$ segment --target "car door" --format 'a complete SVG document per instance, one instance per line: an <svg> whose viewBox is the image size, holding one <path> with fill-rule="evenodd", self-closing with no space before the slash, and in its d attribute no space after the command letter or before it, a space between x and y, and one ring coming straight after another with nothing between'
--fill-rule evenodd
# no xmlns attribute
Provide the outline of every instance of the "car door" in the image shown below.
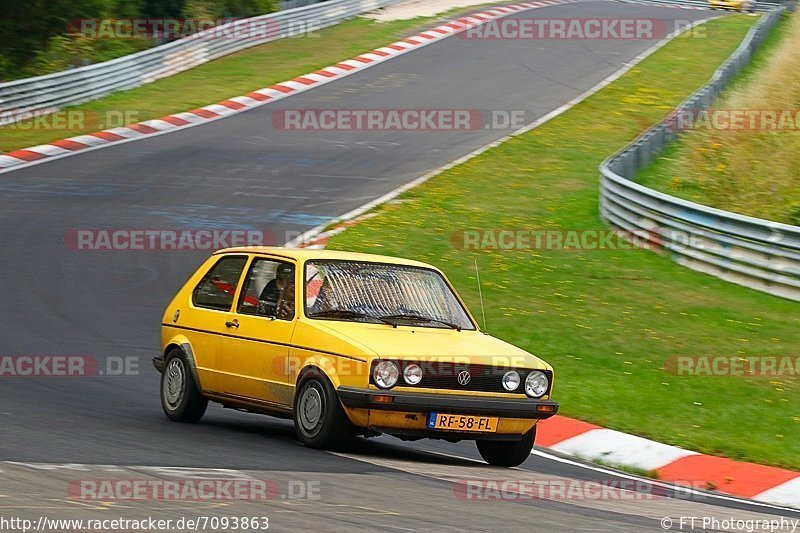
<svg viewBox="0 0 800 533"><path fill-rule="evenodd" d="M224 372L223 390L226 394L238 397L253 399L283 406L290 406L292 401L292 389L288 382L288 363L289 349L297 317L296 292L296 267L294 263L284 259L256 256L249 264L238 299L236 309L231 313L226 321L232 324L220 352L219 362Z"/></svg>
<svg viewBox="0 0 800 533"><path fill-rule="evenodd" d="M220 369L218 363L219 352L229 328L225 324L233 306L236 293L248 261L248 255L228 255L220 258L201 279L193 290L189 307L182 312L177 313L173 322L184 328L184 333L190 342L201 385L206 392L221 392Z"/></svg>

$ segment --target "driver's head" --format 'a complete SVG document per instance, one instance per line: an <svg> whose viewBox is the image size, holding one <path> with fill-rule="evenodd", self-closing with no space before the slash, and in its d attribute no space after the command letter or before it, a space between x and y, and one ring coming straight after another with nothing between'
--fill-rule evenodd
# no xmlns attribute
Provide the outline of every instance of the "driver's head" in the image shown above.
<svg viewBox="0 0 800 533"><path fill-rule="evenodd" d="M278 286L282 287L292 281L293 273L293 266L286 264L279 264L277 268L276 277L276 281Z"/></svg>

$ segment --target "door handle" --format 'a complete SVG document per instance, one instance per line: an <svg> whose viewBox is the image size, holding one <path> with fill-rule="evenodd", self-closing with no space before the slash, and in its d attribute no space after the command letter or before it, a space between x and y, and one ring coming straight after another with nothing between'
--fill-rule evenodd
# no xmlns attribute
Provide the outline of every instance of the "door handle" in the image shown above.
<svg viewBox="0 0 800 533"><path fill-rule="evenodd" d="M225 322L225 326L228 328L238 328L239 326L238 320L236 319L232 320L234 321L227 321Z"/></svg>

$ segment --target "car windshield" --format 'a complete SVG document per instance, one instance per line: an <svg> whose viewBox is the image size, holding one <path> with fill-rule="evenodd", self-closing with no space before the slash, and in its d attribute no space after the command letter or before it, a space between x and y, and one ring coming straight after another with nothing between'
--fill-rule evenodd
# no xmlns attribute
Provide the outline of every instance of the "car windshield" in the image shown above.
<svg viewBox="0 0 800 533"><path fill-rule="evenodd" d="M419 326L424 327L474 330L475 326L456 296L441 274L431 269L400 265L352 261L311 261L306 264L305 300L306 304L306 315L312 318Z"/></svg>

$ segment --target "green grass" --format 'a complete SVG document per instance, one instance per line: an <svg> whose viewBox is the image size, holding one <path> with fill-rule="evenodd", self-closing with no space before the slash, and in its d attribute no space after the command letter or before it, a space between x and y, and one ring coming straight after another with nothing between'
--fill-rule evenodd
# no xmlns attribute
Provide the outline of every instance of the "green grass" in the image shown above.
<svg viewBox="0 0 800 533"><path fill-rule="evenodd" d="M143 121L193 109L247 93L331 65L415 33L444 17L451 17L466 10L455 9L434 17L419 17L414 19L381 23L364 18L353 19L315 33L311 36L284 39L242 51L132 90L120 92L86 104L64 108L87 113L82 127L50 129L24 121L16 126L0 127L0 152L6 152L100 130L96 117L118 116L118 112L130 117L132 122Z"/></svg>
<svg viewBox="0 0 800 533"><path fill-rule="evenodd" d="M439 175L377 210L377 215L331 239L330 248L404 256L427 261L444 269L474 311L480 308L473 261L480 265L489 332L546 358L556 369L555 398L561 402L563 415L711 454L800 469L800 387L797 376L786 378L679 377L664 371L665 361L674 356L800 355L800 306L678 266L666 255L643 250L563 251L554 250L464 251L450 244L453 232L469 229L604 229L598 210L598 164L666 114L707 79L740 42L755 19L733 15L707 24L708 38L678 38L605 89L554 120Z"/></svg>
<svg viewBox="0 0 800 533"><path fill-rule="evenodd" d="M800 225L800 131L732 131L699 129L686 133L637 176L637 181L649 187L702 204L789 224ZM755 55L753 61L724 93L716 108L729 109L796 110L800 101L800 86L796 75L800 62L796 58L796 49L800 41L800 17L785 15Z"/></svg>

